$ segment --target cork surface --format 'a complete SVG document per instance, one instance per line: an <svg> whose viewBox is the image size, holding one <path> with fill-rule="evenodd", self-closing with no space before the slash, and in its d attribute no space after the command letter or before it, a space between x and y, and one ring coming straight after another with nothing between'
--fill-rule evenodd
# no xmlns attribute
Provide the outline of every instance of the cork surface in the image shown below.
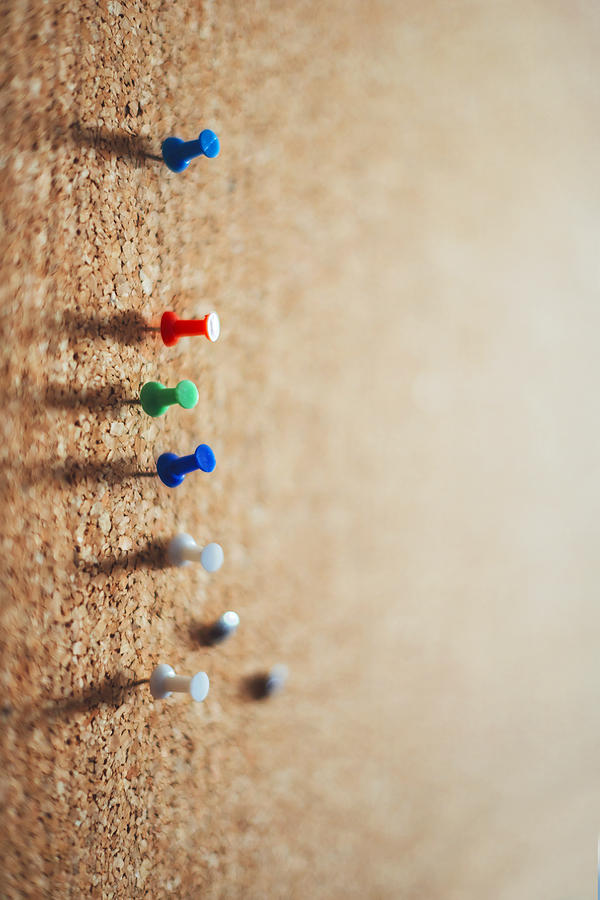
<svg viewBox="0 0 600 900"><path fill-rule="evenodd" d="M119 2L7 0L1 11L1 306L2 329L1 770L0 897L197 898L551 898L593 896L600 781L598 774L598 450L597 399L600 17L597 5L508 0L500 4ZM221 155L173 176L157 158L164 136L194 137L207 126L221 137ZM165 566L165 543L179 530L224 545L225 564L219 573ZM202 441L214 447L218 467L169 491L153 474L159 452L189 453ZM151 420L136 403L144 381L174 384L185 377L199 386L199 406ZM190 317L217 309L223 326L218 344L192 338L166 349L155 330L165 308ZM179 696L153 703L146 680L159 661L186 675L205 669L212 687L203 705ZM255 700L252 679L279 661L290 665L290 684L276 699ZM205 626L230 607L242 617L236 638L217 648L202 645Z"/></svg>

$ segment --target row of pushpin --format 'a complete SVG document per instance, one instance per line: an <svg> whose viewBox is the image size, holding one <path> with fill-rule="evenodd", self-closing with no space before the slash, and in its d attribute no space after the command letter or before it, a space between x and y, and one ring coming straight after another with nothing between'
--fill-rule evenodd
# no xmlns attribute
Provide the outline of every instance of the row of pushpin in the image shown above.
<svg viewBox="0 0 600 900"><path fill-rule="evenodd" d="M144 412L153 417L160 417L174 404L188 410L195 407L199 398L197 387L191 381L183 380L171 389L158 382L149 382L143 385L140 394L140 403ZM172 488L179 486L188 474L197 470L209 473L215 469L216 461L212 450L207 444L200 444L191 455L181 456L171 453L162 453L156 462L157 473L164 484ZM151 695L156 699L165 699L174 692L188 693L195 702L202 702L209 693L209 678L205 672L199 672L190 677L177 675L171 666L163 663L155 668L149 680ZM171 171L178 173L185 170L192 159L198 156L217 157L220 148L218 138L212 130L204 129L197 140L185 142L176 137L167 138L162 145L163 160ZM199 562L207 572L216 572L221 568L224 558L223 548L217 543L209 543L202 549L189 534L181 533L173 538L167 547L167 558L170 564L180 567ZM220 333L220 321L216 312L212 312L200 319L181 319L171 310L162 315L160 329L162 340L166 346L174 346L181 337L203 336L212 342L218 340ZM222 615L210 629L209 643L220 643L235 633L240 621L238 614L230 610ZM261 680L259 696L268 696L280 690L287 679L287 667L278 664Z"/></svg>

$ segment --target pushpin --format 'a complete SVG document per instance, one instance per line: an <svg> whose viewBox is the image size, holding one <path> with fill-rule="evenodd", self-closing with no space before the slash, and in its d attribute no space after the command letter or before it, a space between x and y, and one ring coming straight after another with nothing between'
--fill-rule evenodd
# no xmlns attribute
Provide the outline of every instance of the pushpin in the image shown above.
<svg viewBox="0 0 600 900"><path fill-rule="evenodd" d="M253 699L258 700L262 700L281 691L285 685L288 677L288 667L282 664L279 664L272 667L268 673L261 673L253 675L246 679L246 690Z"/></svg>
<svg viewBox="0 0 600 900"><path fill-rule="evenodd" d="M270 671L265 681L264 690L264 696L270 696L282 690L288 678L288 667L282 664L276 664Z"/></svg>
<svg viewBox="0 0 600 900"><path fill-rule="evenodd" d="M208 473L214 470L216 462L212 449L207 444L200 444L193 454L181 457L169 452L161 454L156 462L157 472L162 482L169 487L173 488L179 486L187 474L198 469Z"/></svg>
<svg viewBox="0 0 600 900"><path fill-rule="evenodd" d="M220 321L217 312L212 312L200 319L180 319L173 311L166 311L162 316L160 329L162 339L166 346L174 346L181 337L201 335L205 336L209 341L214 342L218 340L220 333Z"/></svg>
<svg viewBox="0 0 600 900"><path fill-rule="evenodd" d="M217 135L211 129L204 129L197 140L185 142L181 139L176 137L169 137L163 142L161 147L163 159L169 169L175 173L179 173L185 170L193 158L204 155L208 158L214 158L219 154L220 146Z"/></svg>
<svg viewBox="0 0 600 900"><path fill-rule="evenodd" d="M216 572L221 568L224 558L223 548L217 543L210 543L202 549L189 534L180 533L171 540L167 549L167 559L173 565L181 567L188 565L192 562L200 562L207 572Z"/></svg>
<svg viewBox="0 0 600 900"><path fill-rule="evenodd" d="M153 670L149 683L151 693L154 699L164 699L170 696L172 692L189 693L193 700L197 702L204 701L209 691L209 679L206 673L201 671L190 677L178 676L170 665L160 664Z"/></svg>
<svg viewBox="0 0 600 900"><path fill-rule="evenodd" d="M175 388L167 388L159 382L148 382L143 385L140 394L140 402L144 412L153 417L158 417L164 414L171 405L178 404L185 409L190 409L196 406L199 396L196 386L191 381L185 380L179 382Z"/></svg>
<svg viewBox="0 0 600 900"><path fill-rule="evenodd" d="M239 615L233 611L228 611L223 613L210 629L209 634L209 643L219 643L227 639L235 633L240 623Z"/></svg>

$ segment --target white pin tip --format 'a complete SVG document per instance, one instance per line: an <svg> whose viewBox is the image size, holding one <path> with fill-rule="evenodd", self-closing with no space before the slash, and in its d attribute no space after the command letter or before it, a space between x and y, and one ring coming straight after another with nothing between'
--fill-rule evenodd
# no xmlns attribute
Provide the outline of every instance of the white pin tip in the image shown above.
<svg viewBox="0 0 600 900"><path fill-rule="evenodd" d="M204 701L209 691L209 678L205 672L199 672L191 678L189 691L193 701L200 702Z"/></svg>
<svg viewBox="0 0 600 900"><path fill-rule="evenodd" d="M208 315L206 326L206 328L208 339L212 342L217 341L220 335L220 321L217 312L213 312Z"/></svg>
<svg viewBox="0 0 600 900"><path fill-rule="evenodd" d="M201 563L207 572L217 572L221 567L224 560L224 553L222 547L217 543L210 543L203 548L201 555Z"/></svg>

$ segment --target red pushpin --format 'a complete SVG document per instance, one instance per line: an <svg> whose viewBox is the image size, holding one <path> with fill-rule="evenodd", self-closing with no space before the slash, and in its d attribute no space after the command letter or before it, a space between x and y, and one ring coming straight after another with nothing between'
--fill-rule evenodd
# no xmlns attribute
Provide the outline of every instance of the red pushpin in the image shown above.
<svg viewBox="0 0 600 900"><path fill-rule="evenodd" d="M161 317L161 336L166 346L174 346L181 337L188 336L202 335L212 342L216 341L220 334L220 322L217 313L212 312L200 319L180 319L173 311L167 311Z"/></svg>

